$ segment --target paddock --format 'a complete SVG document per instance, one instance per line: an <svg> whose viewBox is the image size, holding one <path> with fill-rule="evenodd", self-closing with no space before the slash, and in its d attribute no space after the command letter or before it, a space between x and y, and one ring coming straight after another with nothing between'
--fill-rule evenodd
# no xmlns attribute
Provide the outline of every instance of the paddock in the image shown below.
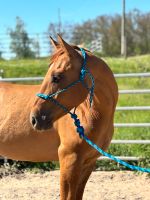
<svg viewBox="0 0 150 200"><path fill-rule="evenodd" d="M108 172L100 171L94 171L91 176L89 180L85 189L84 196L84 200L100 200L98 199L107 200L111 200L109 199L118 200L124 199L129 200L149 200L150 188L150 180L148 174L137 174L133 172L129 171L112 171ZM27 172L22 174L15 174L8 176L2 176L0 179L0 199L5 200L11 199L12 200L28 200L32 199L35 200L39 200L43 199L47 200L49 199L56 200L60 199L59 190L59 169L54 171L46 172L42 174L39 173L35 174ZM117 140L112 140L112 143L117 144L145 144L150 145L150 140ZM114 125L119 128L124 127L149 127L150 123L119 123ZM150 110L149 106L126 106L122 107L117 107L117 112L125 110L146 110L144 111ZM44 78L40 77L33 78L29 78L5 79L0 80L2 81L14 82L25 81L40 81ZM150 73L141 73L139 74L120 74L116 75L115 74L116 78L133 77L150 77ZM123 95L126 94L140 94L149 93L150 91L149 89L139 90L123 90L119 92ZM138 160L139 158L134 156L128 157L122 155L123 160Z"/></svg>
<svg viewBox="0 0 150 200"><path fill-rule="evenodd" d="M91 175L84 192L84 200L114 200L149 200L150 190L150 178L148 178L147 174L135 174L134 172L124 171L111 172L95 171ZM40 200L42 199L47 200L51 199L52 200L60 200L59 191L59 172L57 169L56 171L52 171L41 174L23 173L25 174L15 174L10 176L4 177L0 179L0 200Z"/></svg>

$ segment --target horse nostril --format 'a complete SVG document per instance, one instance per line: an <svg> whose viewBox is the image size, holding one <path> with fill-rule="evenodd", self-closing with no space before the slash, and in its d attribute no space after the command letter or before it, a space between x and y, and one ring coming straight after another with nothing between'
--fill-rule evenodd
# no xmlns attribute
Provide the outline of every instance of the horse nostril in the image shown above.
<svg viewBox="0 0 150 200"><path fill-rule="evenodd" d="M33 115L32 118L31 122L34 128L37 124L37 120Z"/></svg>

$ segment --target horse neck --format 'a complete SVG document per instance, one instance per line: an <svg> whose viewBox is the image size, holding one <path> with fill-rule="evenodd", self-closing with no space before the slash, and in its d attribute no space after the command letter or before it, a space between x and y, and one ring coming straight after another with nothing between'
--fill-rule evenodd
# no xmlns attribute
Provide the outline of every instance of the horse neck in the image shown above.
<svg viewBox="0 0 150 200"><path fill-rule="evenodd" d="M113 99L114 102L117 103L118 97L118 87L115 79L113 73L106 63L102 60L91 54L88 54L89 60L88 58L87 66L94 77L95 81L95 88L94 93L97 100L95 103L96 104L97 104L99 99L101 102L104 98L105 100L109 98L110 98L111 101Z"/></svg>
<svg viewBox="0 0 150 200"><path fill-rule="evenodd" d="M95 81L94 97L93 98L92 108L90 108L89 101L89 94L88 96L82 104L81 103L78 109L79 109L82 116L86 118L97 118L98 116L105 115L105 113L111 113L109 114L113 113L116 106L117 101L118 97L118 90L117 85L112 72L105 62L102 60L90 54L88 54L87 67L90 71L94 77ZM109 112L108 111L109 108Z"/></svg>

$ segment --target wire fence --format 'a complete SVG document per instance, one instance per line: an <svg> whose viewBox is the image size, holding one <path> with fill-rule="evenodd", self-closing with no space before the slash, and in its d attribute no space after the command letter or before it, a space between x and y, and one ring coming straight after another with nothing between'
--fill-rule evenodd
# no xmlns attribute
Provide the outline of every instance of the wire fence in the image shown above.
<svg viewBox="0 0 150 200"><path fill-rule="evenodd" d="M31 48L35 53L36 57L41 57L49 55L50 51L51 53L51 48L49 38L49 34L45 32L46 33L42 32L44 33L29 33L28 35L32 42L31 47ZM0 54L2 58L7 59L14 58L15 56L15 55L11 50L10 45L11 47L11 39L9 34L1 33L0 34Z"/></svg>
<svg viewBox="0 0 150 200"><path fill-rule="evenodd" d="M0 82L14 82L38 81L42 81L43 79L43 77L24 77L20 78L0 78ZM150 123L116 123L115 122L114 127L120 128L124 127L128 128L135 127L139 128L142 127L150 127ZM144 144L148 145L150 144L150 140L112 140L111 144ZM118 107L117 106L116 111L128 111L130 110L134 111L138 111L142 110L144 111L148 111L150 110L150 106L125 106L123 107ZM117 78L122 78L141 77L150 77L150 72L146 72L148 73L133 73L119 74L115 74L113 75ZM119 90L119 93L122 94L132 94L130 95L139 94L150 94L150 89L138 89L136 90ZM139 160L139 157L119 156L117 157L120 158L124 160ZM105 157L100 157L99 160L104 159L108 159ZM4 159L4 158L1 157L1 159ZM6 157L5 159L6 160Z"/></svg>

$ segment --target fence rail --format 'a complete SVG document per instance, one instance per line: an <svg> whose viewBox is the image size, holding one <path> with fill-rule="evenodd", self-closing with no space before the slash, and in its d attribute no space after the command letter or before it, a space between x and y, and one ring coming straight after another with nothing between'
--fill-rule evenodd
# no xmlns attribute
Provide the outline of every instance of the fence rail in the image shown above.
<svg viewBox="0 0 150 200"><path fill-rule="evenodd" d="M12 78L1 78L0 76L0 82L19 82L38 81L42 81L43 79L43 77L30 77ZM144 78L150 77L150 72L146 72L148 73L131 73L119 74L115 74L113 75L117 78L133 78L146 77ZM150 144L150 140L112 140L111 144L144 144L148 145ZM113 125L117 128L126 127L126 128L137 127L150 127L150 123L116 123ZM117 107L116 110L119 111L131 111L129 110L135 111L139 111L143 110L148 111L150 110L150 106L126 106L122 107ZM119 90L119 93L122 94L150 94L150 89L132 89L128 90ZM133 160L135 161L140 159L139 157L123 156L117 156L117 158L119 158L123 160ZM110 159L102 156L97 160L108 159ZM0 157L0 159L4 159L4 158ZM5 159L6 160L6 157Z"/></svg>
<svg viewBox="0 0 150 200"><path fill-rule="evenodd" d="M150 123L114 123L114 127L118 128L119 127L150 127Z"/></svg>
<svg viewBox="0 0 150 200"><path fill-rule="evenodd" d="M114 144L150 144L150 140L112 140L111 143Z"/></svg>
<svg viewBox="0 0 150 200"><path fill-rule="evenodd" d="M126 106L122 107L117 107L116 110L119 111L134 111L139 110L137 111L142 110L150 110L150 106Z"/></svg>
<svg viewBox="0 0 150 200"><path fill-rule="evenodd" d="M141 158L139 157L124 156L116 156L117 158L125 161L125 160L130 161L137 161ZM102 156L97 159L98 160L105 160L103 159L107 160L111 160L111 159L107 157ZM97 168L97 170L98 170L98 169Z"/></svg>
<svg viewBox="0 0 150 200"><path fill-rule="evenodd" d="M0 82L22 82L37 81L42 81L43 79L43 77L30 77L14 78L4 78L0 77ZM140 89L134 90L130 89L132 90L119 90L119 94L150 94L150 89Z"/></svg>
<svg viewBox="0 0 150 200"><path fill-rule="evenodd" d="M28 81L26 82L31 81L42 81L43 79L43 77L21 77L17 78L0 78L0 82L25 82Z"/></svg>
<svg viewBox="0 0 150 200"><path fill-rule="evenodd" d="M113 75L117 78L132 78L136 77L134 78L143 77L150 77L150 72L145 72L147 73L125 73L119 74L115 74Z"/></svg>
<svg viewBox="0 0 150 200"><path fill-rule="evenodd" d="M1 78L0 81L7 82L13 82L28 81L42 81L43 79L43 77L20 77L18 78ZM119 74L115 74L113 75L117 78L126 78L131 77L129 78L134 77L136 78L141 77L150 77L150 72L146 72L148 73L129 73Z"/></svg>
<svg viewBox="0 0 150 200"><path fill-rule="evenodd" d="M119 94L150 94L150 89L140 89L134 90L130 89L132 90L119 90Z"/></svg>

